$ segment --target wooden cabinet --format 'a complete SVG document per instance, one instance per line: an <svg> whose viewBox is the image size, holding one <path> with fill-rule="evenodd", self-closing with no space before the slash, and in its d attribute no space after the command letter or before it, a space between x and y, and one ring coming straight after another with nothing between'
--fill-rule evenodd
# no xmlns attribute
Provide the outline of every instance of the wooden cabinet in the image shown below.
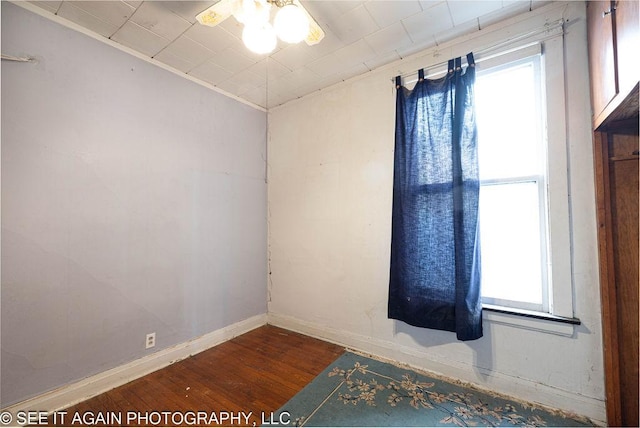
<svg viewBox="0 0 640 428"><path fill-rule="evenodd" d="M587 1L587 18L592 101L593 113L593 129L599 128L609 120L621 120L623 116L611 116L612 113L635 109L636 115L638 106L638 82L640 78L640 56L638 52L640 44L639 17L639 2L635 0L621 0L617 1Z"/></svg>
<svg viewBox="0 0 640 428"><path fill-rule="evenodd" d="M639 344L639 263L639 166L638 146L639 120L638 83L640 74L639 2L635 0L617 1L587 1L588 43L593 117L599 261L606 392L607 422L609 426L638 426Z"/></svg>
<svg viewBox="0 0 640 428"><path fill-rule="evenodd" d="M640 10L638 0L627 0L625 1L617 1L614 12L615 24L617 66L619 93L625 96L631 93L631 91L638 82L640 78L640 32L639 28Z"/></svg>
<svg viewBox="0 0 640 428"><path fill-rule="evenodd" d="M613 34L613 22L610 10L611 6L610 1L594 1L587 4L587 15L589 55L592 89L592 104L594 116L598 116L613 99L616 94L614 49Z"/></svg>

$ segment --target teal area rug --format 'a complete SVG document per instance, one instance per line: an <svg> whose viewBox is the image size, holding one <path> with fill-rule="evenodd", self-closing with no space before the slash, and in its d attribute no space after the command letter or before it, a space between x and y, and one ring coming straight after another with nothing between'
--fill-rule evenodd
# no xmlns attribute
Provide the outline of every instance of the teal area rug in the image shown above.
<svg viewBox="0 0 640 428"><path fill-rule="evenodd" d="M274 414L274 420L298 426L532 426L593 426L590 421L499 397L454 383L352 353L345 353L300 392Z"/></svg>

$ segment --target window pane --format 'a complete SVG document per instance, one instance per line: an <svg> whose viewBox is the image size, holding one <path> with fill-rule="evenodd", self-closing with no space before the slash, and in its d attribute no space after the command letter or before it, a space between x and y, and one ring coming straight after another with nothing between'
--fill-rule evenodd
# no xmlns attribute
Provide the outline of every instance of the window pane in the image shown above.
<svg viewBox="0 0 640 428"><path fill-rule="evenodd" d="M482 186L480 193L480 220L482 271L482 292L483 298L532 303L536 305L535 309L542 310L543 294L542 288L544 267L542 257L542 246L540 229L538 186L537 182L525 182ZM527 304L519 306L527 309Z"/></svg>
<svg viewBox="0 0 640 428"><path fill-rule="evenodd" d="M541 119L540 104L540 88L537 74L539 69L537 65L538 57L533 57L519 65L494 71L490 69L478 76L475 95L479 145L480 180L510 177L538 175L542 173Z"/></svg>

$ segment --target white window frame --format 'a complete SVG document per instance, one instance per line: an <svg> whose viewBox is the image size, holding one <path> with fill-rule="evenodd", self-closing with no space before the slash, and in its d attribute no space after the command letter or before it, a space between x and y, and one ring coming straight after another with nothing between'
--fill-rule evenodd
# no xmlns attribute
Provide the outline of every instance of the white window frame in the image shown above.
<svg viewBox="0 0 640 428"><path fill-rule="evenodd" d="M541 208L546 209L547 225L547 268L549 281L547 301L549 305L538 312L560 317L573 318L573 287L572 280L569 193L569 172L566 121L565 96L564 48L562 33L542 41L530 44L518 49L513 49L501 55L495 55L483 61L479 56L477 63L477 72L514 62L535 55L541 54L541 76L544 80L544 103L546 115L544 119L546 142L546 156L547 178L546 183L541 183L541 191L546 193L546 206ZM509 309L509 305L502 308Z"/></svg>
<svg viewBox="0 0 640 428"><path fill-rule="evenodd" d="M526 64L531 64L534 68L534 77L536 81L536 87L541 90L536 97L536 101L539 105L537 110L544 114L539 123L540 127L539 132L540 153L543 160L544 173L533 175L525 175L500 178L485 179L480 182L481 187L505 185L524 183L535 183L538 193L539 210L538 215L539 219L541 276L541 304L529 302L515 301L498 298L482 297L483 304L509 308L514 308L545 313L550 313L550 300L549 291L553 288L549 277L548 260L550 252L549 244L548 221L549 216L547 190L547 169L546 106L546 98L543 93L545 87L542 81L544 71L542 65L543 61L539 45L535 45L518 53L519 59L508 58L508 61L504 61L497 65L479 67L477 74L478 80L484 74L489 74ZM482 236L481 238L491 238Z"/></svg>

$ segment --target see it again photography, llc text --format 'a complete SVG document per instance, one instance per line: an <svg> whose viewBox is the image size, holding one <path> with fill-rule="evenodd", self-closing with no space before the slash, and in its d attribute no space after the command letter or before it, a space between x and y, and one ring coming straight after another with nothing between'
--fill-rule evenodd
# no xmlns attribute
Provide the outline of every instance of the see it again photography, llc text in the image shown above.
<svg viewBox="0 0 640 428"><path fill-rule="evenodd" d="M35 426L49 424L67 426L93 426L98 425L119 426L124 425L179 426L226 425L249 426L287 425L291 423L289 412L280 412L277 416L272 412L261 412L257 414L241 411L237 412L229 411L148 411L142 412L138 411L114 412L74 412L60 411L49 413L45 411L20 411L13 413L7 411L0 413L0 426L26 425Z"/></svg>

